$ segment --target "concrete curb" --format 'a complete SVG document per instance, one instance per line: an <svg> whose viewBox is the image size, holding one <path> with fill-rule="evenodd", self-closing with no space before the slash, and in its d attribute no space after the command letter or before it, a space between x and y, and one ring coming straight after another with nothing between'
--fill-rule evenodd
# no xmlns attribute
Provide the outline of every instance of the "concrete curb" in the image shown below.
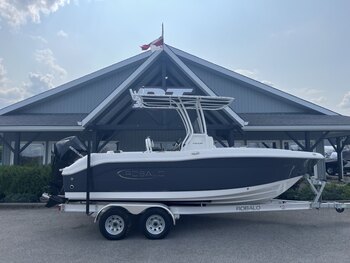
<svg viewBox="0 0 350 263"><path fill-rule="evenodd" d="M0 203L0 209L28 209L45 208L46 203Z"/></svg>

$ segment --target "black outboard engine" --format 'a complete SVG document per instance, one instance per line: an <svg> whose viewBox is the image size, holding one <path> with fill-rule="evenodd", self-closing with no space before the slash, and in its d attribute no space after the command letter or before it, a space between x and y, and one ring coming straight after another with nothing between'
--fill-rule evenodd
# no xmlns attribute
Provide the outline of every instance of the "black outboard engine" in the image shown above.
<svg viewBox="0 0 350 263"><path fill-rule="evenodd" d="M57 196L64 194L63 185L63 179L61 169L70 165L74 163L78 159L82 157L87 154L87 150L84 144L75 136L71 136L61 140L54 144L54 153L52 163L52 180L50 183L50 197L48 202L46 206L49 207L55 206L57 204L64 202L64 198Z"/></svg>

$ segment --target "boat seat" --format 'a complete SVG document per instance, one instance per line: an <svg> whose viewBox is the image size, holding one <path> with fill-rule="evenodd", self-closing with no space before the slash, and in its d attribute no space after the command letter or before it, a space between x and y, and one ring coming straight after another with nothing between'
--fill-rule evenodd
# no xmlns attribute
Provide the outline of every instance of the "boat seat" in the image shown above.
<svg viewBox="0 0 350 263"><path fill-rule="evenodd" d="M152 152L153 150L154 144L153 139L152 141L150 137L148 137L145 139L146 151L148 152Z"/></svg>

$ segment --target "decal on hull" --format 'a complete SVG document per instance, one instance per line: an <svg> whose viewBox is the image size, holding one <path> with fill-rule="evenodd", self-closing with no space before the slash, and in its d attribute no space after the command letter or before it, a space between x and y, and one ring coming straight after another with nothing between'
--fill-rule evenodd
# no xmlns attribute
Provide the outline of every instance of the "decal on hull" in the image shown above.
<svg viewBox="0 0 350 263"><path fill-rule="evenodd" d="M149 180L162 177L164 176L164 171L154 171L139 169L125 169L117 171L117 175L121 178L129 180Z"/></svg>

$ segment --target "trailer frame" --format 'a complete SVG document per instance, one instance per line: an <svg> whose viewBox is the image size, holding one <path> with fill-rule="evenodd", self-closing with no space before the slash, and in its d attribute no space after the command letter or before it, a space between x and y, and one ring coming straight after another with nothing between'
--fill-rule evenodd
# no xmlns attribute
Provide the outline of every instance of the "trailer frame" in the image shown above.
<svg viewBox="0 0 350 263"><path fill-rule="evenodd" d="M220 201L205 203L200 203L168 205L161 202L96 202L89 200L85 202L69 202L58 205L61 212L71 212L82 213L89 211L89 215L94 217L94 223L98 222L103 215L114 210L118 211L118 209L130 215L141 215L141 219L147 211L158 211L158 215L163 210L163 217L168 217L174 226L181 215L223 214L236 213L259 212L295 211L301 210L322 209L335 209L338 213L342 213L346 209L350 208L350 201L340 202L325 202L321 201L322 193L326 185L326 181L322 181L316 178L305 177L315 195L314 201L305 201L285 200L275 199L265 202L239 204ZM122 236L115 238L112 236L107 236L103 233L104 229L103 224L100 224L100 231L107 239L120 239L125 237L126 233ZM149 234L146 228L143 231L148 238L155 239L163 238L166 235L158 236ZM162 220L161 222L165 224Z"/></svg>

